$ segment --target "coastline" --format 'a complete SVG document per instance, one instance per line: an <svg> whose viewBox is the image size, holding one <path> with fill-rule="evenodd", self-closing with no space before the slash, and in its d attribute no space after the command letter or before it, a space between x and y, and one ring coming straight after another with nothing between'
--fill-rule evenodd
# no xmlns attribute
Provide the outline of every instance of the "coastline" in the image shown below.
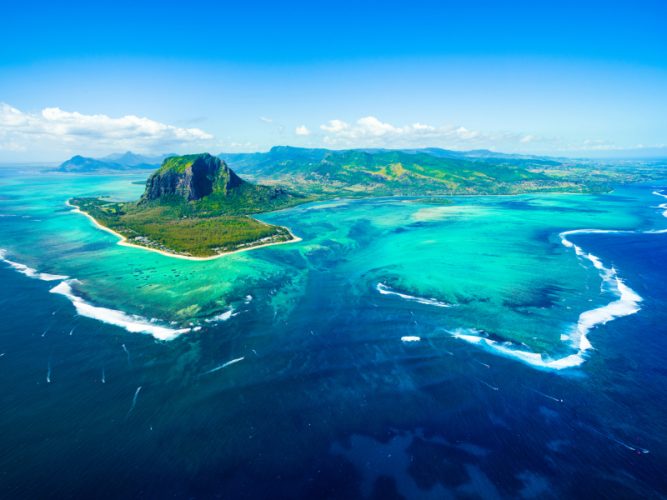
<svg viewBox="0 0 667 500"><path fill-rule="evenodd" d="M100 223L92 216L73 205L67 199L66 204L69 208L73 208L72 213L77 213L85 216L99 229L103 230L112 234L121 240L116 243L121 246L130 247L153 252L169 257L194 261L205 261L212 260L234 254L270 246L302 242L302 238L295 236L289 228L286 228L292 238L291 240L264 244L243 248L206 257L197 257L177 254L132 243L128 241L127 237Z"/></svg>

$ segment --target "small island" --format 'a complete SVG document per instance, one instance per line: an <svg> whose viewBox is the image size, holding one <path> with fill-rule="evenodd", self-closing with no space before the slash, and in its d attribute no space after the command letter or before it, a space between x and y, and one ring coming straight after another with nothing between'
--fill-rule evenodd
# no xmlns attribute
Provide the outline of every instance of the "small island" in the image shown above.
<svg viewBox="0 0 667 500"><path fill-rule="evenodd" d="M299 241L288 228L263 223L249 215L286 208L310 200L305 196L296 194L279 187L272 187L254 184L243 180L220 159L208 153L170 157L148 178L144 194L137 202L114 202L98 198L74 198L69 200L69 204L92 219L97 226L119 236L123 245L135 246L176 257L192 259L211 259L230 253L271 245Z"/></svg>

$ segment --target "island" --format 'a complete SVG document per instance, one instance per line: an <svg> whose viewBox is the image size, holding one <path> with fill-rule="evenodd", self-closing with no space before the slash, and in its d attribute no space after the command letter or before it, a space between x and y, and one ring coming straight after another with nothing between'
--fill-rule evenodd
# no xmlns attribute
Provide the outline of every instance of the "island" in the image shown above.
<svg viewBox="0 0 667 500"><path fill-rule="evenodd" d="M146 156L129 151L119 154L113 154L100 158L94 158L76 155L67 160L62 163L55 169L46 171L53 172L83 174L116 173L126 172L130 173L135 171L150 170L154 170L159 167L163 160L169 156L175 156L174 154L153 156Z"/></svg>
<svg viewBox="0 0 667 500"><path fill-rule="evenodd" d="M115 234L121 238L120 244L134 246L176 257L191 259L211 259L230 253L271 245L289 243L299 240L287 228L268 224L251 217L251 215L286 208L311 199L276 186L264 186L245 181L217 157L206 153L169 157L147 180L144 194L135 202L117 202L101 198L71 198L68 203L87 216L99 227Z"/></svg>
<svg viewBox="0 0 667 500"><path fill-rule="evenodd" d="M119 236L123 245L132 245L182 258L206 259L263 246L293 242L297 239L287 228L264 223L251 215L287 208L308 201L329 199L397 196L417 198L428 204L449 204L454 195L508 195L530 193L608 193L612 185L654 178L656 173L648 165L644 170L621 165L602 167L596 163L544 157L505 154L482 150L458 152L434 148L411 150L330 150L277 146L265 153L201 154L167 157L147 181L144 193L137 202L116 202L102 198L73 198L70 203L93 220L98 226ZM106 157L117 162L145 165L145 157L127 153Z"/></svg>
<svg viewBox="0 0 667 500"><path fill-rule="evenodd" d="M295 191L322 198L339 197L351 198L393 196L421 197L467 195L506 195L541 192L574 193L607 192L612 182L624 181L611 170L604 176L589 175L593 170L591 166L553 158L511 155L482 150L458 152L434 148L403 150L366 149L336 150L299 148L287 146L277 146L265 153L222 153L218 155L242 175L265 183L286 186Z"/></svg>

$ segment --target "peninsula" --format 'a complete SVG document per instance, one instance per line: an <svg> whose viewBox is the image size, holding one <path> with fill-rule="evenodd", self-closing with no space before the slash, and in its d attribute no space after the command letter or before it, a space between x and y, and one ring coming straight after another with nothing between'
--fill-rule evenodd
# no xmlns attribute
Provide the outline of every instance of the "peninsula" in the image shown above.
<svg viewBox="0 0 667 500"><path fill-rule="evenodd" d="M148 179L144 193L137 202L114 202L98 198L72 198L68 203L88 216L99 226L121 237L121 244L136 246L177 257L196 259L210 259L233 252L282 243L292 242L298 240L287 228L268 224L255 219L250 215L280 209L308 201L307 197L290 192L280 187L272 187L255 184L243 180L220 159L208 153L168 157Z"/></svg>

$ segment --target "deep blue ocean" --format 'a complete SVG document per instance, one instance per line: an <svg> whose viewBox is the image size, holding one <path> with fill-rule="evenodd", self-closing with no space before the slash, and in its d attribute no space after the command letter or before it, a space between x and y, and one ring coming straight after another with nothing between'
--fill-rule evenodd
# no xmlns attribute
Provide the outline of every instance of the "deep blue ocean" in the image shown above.
<svg viewBox="0 0 667 500"><path fill-rule="evenodd" d="M414 306L392 309L378 307L379 294L368 301L353 300L340 291L340 284L324 269L311 275L299 309L312 314L275 324L258 313L212 328L204 335L187 335L167 343L78 315L65 296L49 293L54 284L29 278L1 263L0 272L0 498L442 498L665 498L667 489L667 234L615 233L574 235L572 240L614 267L643 299L641 312L609 322L594 338L594 351L582 369L565 372L544 371L452 341L446 349L395 342L378 349L384 331L411 336L438 326L427 314L413 321ZM248 331L265 332L261 349L231 370L203 372L201 367L245 355L258 339L246 336ZM287 345L280 340L295 330L305 333ZM369 342L369 332L378 331L377 342Z"/></svg>

